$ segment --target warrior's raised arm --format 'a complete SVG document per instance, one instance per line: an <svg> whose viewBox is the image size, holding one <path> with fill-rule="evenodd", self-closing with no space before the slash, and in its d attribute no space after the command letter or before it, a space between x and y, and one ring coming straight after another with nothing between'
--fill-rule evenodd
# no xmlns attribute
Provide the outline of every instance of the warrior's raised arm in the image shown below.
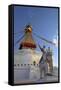
<svg viewBox="0 0 61 90"><path fill-rule="evenodd" d="M45 46L43 46L43 48L38 44L39 47L42 52L46 52L44 50Z"/></svg>

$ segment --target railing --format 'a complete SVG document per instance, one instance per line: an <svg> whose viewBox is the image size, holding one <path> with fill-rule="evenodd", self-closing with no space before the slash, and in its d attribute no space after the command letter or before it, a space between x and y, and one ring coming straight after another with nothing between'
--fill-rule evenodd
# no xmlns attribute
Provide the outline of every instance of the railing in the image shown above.
<svg viewBox="0 0 61 90"><path fill-rule="evenodd" d="M14 64L14 67L21 67L32 66L39 66L39 64Z"/></svg>

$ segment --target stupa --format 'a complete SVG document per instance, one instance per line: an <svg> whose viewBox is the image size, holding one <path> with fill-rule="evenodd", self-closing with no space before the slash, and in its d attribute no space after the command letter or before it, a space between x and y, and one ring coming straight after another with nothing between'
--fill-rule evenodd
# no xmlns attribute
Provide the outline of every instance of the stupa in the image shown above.
<svg viewBox="0 0 61 90"><path fill-rule="evenodd" d="M15 83L20 82L24 80L28 80L31 79L29 80L39 79L40 77L38 63L39 65L39 61L42 55L42 53L35 50L36 48L36 44L32 36L32 26L30 25L26 25L25 29L24 30L25 34L24 32L24 37L20 43L19 48L19 49L14 55L14 81ZM35 61L35 66L34 64Z"/></svg>

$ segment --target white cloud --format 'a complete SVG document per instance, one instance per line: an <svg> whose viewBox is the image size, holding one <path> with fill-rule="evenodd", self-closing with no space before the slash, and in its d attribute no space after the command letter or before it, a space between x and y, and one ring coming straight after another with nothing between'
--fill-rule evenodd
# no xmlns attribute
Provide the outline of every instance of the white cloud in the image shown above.
<svg viewBox="0 0 61 90"><path fill-rule="evenodd" d="M57 48L58 46L58 35L55 35L53 38L53 44L54 42Z"/></svg>

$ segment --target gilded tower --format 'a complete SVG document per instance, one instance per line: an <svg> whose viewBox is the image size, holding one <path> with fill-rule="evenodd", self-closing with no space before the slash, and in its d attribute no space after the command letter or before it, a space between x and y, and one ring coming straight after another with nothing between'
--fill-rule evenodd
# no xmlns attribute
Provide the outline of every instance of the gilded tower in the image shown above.
<svg viewBox="0 0 61 90"><path fill-rule="evenodd" d="M34 40L32 36L32 26L31 25L27 25L24 31L25 32L24 39L21 41L19 49L25 48L29 48L34 49L36 48L36 45Z"/></svg>

